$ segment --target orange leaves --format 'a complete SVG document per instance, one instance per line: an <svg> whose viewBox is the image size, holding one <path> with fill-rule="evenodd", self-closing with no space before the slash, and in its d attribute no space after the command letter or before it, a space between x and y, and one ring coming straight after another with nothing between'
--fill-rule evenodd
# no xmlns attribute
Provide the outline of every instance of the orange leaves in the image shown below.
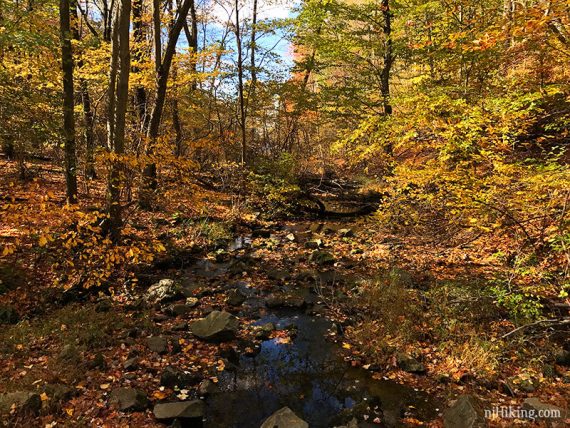
<svg viewBox="0 0 570 428"><path fill-rule="evenodd" d="M158 390L153 392L152 397L158 400L162 400L168 397L169 395L168 393L164 391L164 387L162 390Z"/></svg>

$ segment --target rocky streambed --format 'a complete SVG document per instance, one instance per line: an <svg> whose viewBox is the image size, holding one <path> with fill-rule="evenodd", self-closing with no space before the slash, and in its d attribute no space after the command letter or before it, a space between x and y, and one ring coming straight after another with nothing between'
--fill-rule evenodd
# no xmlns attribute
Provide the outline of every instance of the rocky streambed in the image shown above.
<svg viewBox="0 0 570 428"><path fill-rule="evenodd" d="M219 251L216 259L202 259L185 268L178 281L187 285L186 294L202 298L220 293L225 296L226 307L212 307L205 311L205 318L189 322L189 331L203 340L219 342L231 340L239 329L238 321L247 320L248 329L255 331L256 343L242 343L238 351L225 352L225 369L217 374L216 383L210 382L201 386L204 426L236 428L259 427L266 421L277 426L292 428L308 425L315 428L339 426L404 426L403 419L410 418L421 421L432 421L442 411L437 400L426 393L387 379L375 379L371 371L351 366L342 349L342 327L328 318L324 287L332 287L340 282L357 280L334 268L338 261L318 237L331 233L345 239L353 237L358 225L328 224L290 224L277 230L257 230L250 235L240 236L223 251ZM289 259L275 263L260 255L278 251L282 245L302 248L308 255L305 260ZM252 284L251 277L254 272L267 278L259 284ZM228 283L221 280L229 277L234 279ZM302 268L308 264L314 268L310 270ZM204 281L212 286L203 288ZM176 312L175 305L169 310Z"/></svg>

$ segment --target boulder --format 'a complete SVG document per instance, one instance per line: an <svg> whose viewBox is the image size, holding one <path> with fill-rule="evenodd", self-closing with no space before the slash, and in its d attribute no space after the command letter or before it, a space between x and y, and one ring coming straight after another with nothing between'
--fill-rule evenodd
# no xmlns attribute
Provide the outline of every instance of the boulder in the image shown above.
<svg viewBox="0 0 570 428"><path fill-rule="evenodd" d="M187 297L186 300L186 306L192 307L192 308L198 305L199 301L199 299L195 297Z"/></svg>
<svg viewBox="0 0 570 428"><path fill-rule="evenodd" d="M312 253L309 258L309 261L312 262L316 263L318 265L330 265L334 264L335 260L334 256L330 253L326 251L319 251L317 250Z"/></svg>
<svg viewBox="0 0 570 428"><path fill-rule="evenodd" d="M505 383L506 389L508 390L509 394L514 396L516 391L521 391L527 393L535 392L538 386L538 381L532 377L528 376L514 376L507 379Z"/></svg>
<svg viewBox="0 0 570 428"><path fill-rule="evenodd" d="M188 329L188 323L184 321L174 324L171 328L171 330L176 332L177 331L184 331Z"/></svg>
<svg viewBox="0 0 570 428"><path fill-rule="evenodd" d="M256 334L256 338L262 340L267 340L275 329L276 329L275 325L270 322L265 324L260 327Z"/></svg>
<svg viewBox="0 0 570 428"><path fill-rule="evenodd" d="M200 400L193 400L191 401L186 401L166 403L160 403L155 405L153 411L155 418L160 421L170 421L175 419L186 420L197 419L201 420L203 418L205 410L205 404Z"/></svg>
<svg viewBox="0 0 570 428"><path fill-rule="evenodd" d="M74 389L63 384L48 384L44 386L44 391L48 397L51 402L63 402L68 400L72 398L75 393Z"/></svg>
<svg viewBox="0 0 570 428"><path fill-rule="evenodd" d="M316 249L320 247L321 243L317 242L321 240L315 240L311 241L308 241L304 243L305 248L310 249Z"/></svg>
<svg viewBox="0 0 570 428"><path fill-rule="evenodd" d="M307 428L309 427L308 423L303 420L296 415L289 407L285 407L273 413L268 419L266 419L263 423L260 428Z"/></svg>
<svg viewBox="0 0 570 428"><path fill-rule="evenodd" d="M99 352L94 355L94 358L86 363L86 367L89 369L99 369L104 370L107 366L104 356L102 353Z"/></svg>
<svg viewBox="0 0 570 428"><path fill-rule="evenodd" d="M12 306L7 305L3 305L1 306L0 307L0 324L16 324L19 320L19 316L17 312Z"/></svg>
<svg viewBox="0 0 570 428"><path fill-rule="evenodd" d="M234 289L229 292L228 295L227 299L227 303L232 306L239 306L243 304L247 297L242 291L238 289Z"/></svg>
<svg viewBox="0 0 570 428"><path fill-rule="evenodd" d="M187 373L183 371L170 366L167 366L162 372L160 380L160 384L168 388L175 389L176 386L180 389L187 389L194 385L198 383L200 379L198 376L191 373Z"/></svg>
<svg viewBox="0 0 570 428"><path fill-rule="evenodd" d="M138 364L139 362L138 357L128 358L123 364L123 367L125 371L134 371L138 369Z"/></svg>
<svg viewBox="0 0 570 428"><path fill-rule="evenodd" d="M109 402L111 405L116 406L119 411L144 411L148 407L149 403L146 395L143 391L133 388L125 387L123 388L118 388L112 391L110 395Z"/></svg>
<svg viewBox="0 0 570 428"><path fill-rule="evenodd" d="M199 283L194 283L188 284L183 285L181 291L183 295L186 299L186 304L191 305L197 305L200 298L207 296L212 294L212 290Z"/></svg>
<svg viewBox="0 0 570 428"><path fill-rule="evenodd" d="M541 402L538 398L534 397L525 399L522 405L522 409L534 411L538 417L540 413L544 419L553 420L559 419L564 419L570 416L569 412L557 406L546 403Z"/></svg>
<svg viewBox="0 0 570 428"><path fill-rule="evenodd" d="M556 357L556 364L567 367L570 367L570 351L566 350L563 350L557 354Z"/></svg>
<svg viewBox="0 0 570 428"><path fill-rule="evenodd" d="M276 269L272 269L267 272L267 275L269 279L278 281L281 280L287 280L291 278L291 275L285 270Z"/></svg>
<svg viewBox="0 0 570 428"><path fill-rule="evenodd" d="M484 428L488 426L482 406L477 399L470 395L461 395L451 407L444 412L444 428Z"/></svg>
<svg viewBox="0 0 570 428"><path fill-rule="evenodd" d="M148 348L152 351L160 354L164 354L168 352L168 341L166 337L160 336L153 336L147 338L147 344Z"/></svg>
<svg viewBox="0 0 570 428"><path fill-rule="evenodd" d="M249 271L249 266L245 263L242 261L237 260L239 261L236 261L230 266L228 270L231 275L240 275L245 272Z"/></svg>
<svg viewBox="0 0 570 428"><path fill-rule="evenodd" d="M159 313L155 313L152 318L154 322L159 323L161 323L169 320L169 316L165 314Z"/></svg>
<svg viewBox="0 0 570 428"><path fill-rule="evenodd" d="M36 393L25 391L19 391L17 392L8 393L0 395L0 413L9 413L14 408L17 412L28 413L36 415L40 412L42 404L40 395Z"/></svg>
<svg viewBox="0 0 570 428"><path fill-rule="evenodd" d="M239 327L239 322L237 318L228 312L213 310L207 317L191 322L190 327L190 331L196 336L202 339L212 341L219 341L232 340L235 336Z"/></svg>
<svg viewBox="0 0 570 428"><path fill-rule="evenodd" d="M112 309L112 304L111 300L107 299L102 299L96 304L95 309L95 311L99 313L103 313L108 312Z"/></svg>
<svg viewBox="0 0 570 428"><path fill-rule="evenodd" d="M182 297L182 291L180 285L171 279L162 279L157 283L152 285L147 291L145 295L145 299L149 302L154 303L164 303L172 301Z"/></svg>
<svg viewBox="0 0 570 428"><path fill-rule="evenodd" d="M424 365L414 358L404 353L398 353L396 357L397 363L399 367L404 371L411 373L425 373L426 370Z"/></svg>
<svg viewBox="0 0 570 428"><path fill-rule="evenodd" d="M219 388L215 383L208 379L202 381L199 386L198 389L198 394L202 396L210 395L219 392Z"/></svg>
<svg viewBox="0 0 570 428"><path fill-rule="evenodd" d="M271 234L271 230L267 229L257 229L252 232L252 238L270 238Z"/></svg>
<svg viewBox="0 0 570 428"><path fill-rule="evenodd" d="M186 314L192 311L192 306L184 304L174 304L176 305L172 305L167 308L167 313L171 315L172 316L181 316Z"/></svg>
<svg viewBox="0 0 570 428"><path fill-rule="evenodd" d="M284 307L295 308L301 308L305 306L305 301L304 297L296 295L273 294L267 297L266 302L267 307L272 308Z"/></svg>
<svg viewBox="0 0 570 428"><path fill-rule="evenodd" d="M352 418L346 425L344 425L337 428L359 428L358 422L356 418Z"/></svg>
<svg viewBox="0 0 570 428"><path fill-rule="evenodd" d="M68 344L64 345L61 351L58 356L58 359L62 362L67 363L71 365L79 364L82 358L81 354L77 348L74 345Z"/></svg>

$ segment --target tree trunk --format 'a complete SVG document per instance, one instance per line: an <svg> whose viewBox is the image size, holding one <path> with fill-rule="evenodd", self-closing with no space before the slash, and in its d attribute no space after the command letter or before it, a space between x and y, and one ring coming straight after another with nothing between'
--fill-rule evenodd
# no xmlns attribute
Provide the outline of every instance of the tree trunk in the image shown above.
<svg viewBox="0 0 570 428"><path fill-rule="evenodd" d="M143 47L144 43L144 28L142 20L143 10L143 0L134 0L132 5L133 23L133 30L134 44L133 55L135 63L142 63L144 56L144 51ZM134 99L135 109L139 123L139 130L142 135L146 135L148 127L149 117L147 111L147 93L143 85L137 85L134 91ZM132 71L135 73L141 72L138 66L134 66Z"/></svg>
<svg viewBox="0 0 570 428"><path fill-rule="evenodd" d="M381 91L385 115L392 115L392 107L390 97L390 75L392 66L394 61L391 23L392 15L390 9L389 0L382 0L382 12L384 20L383 33L384 33L385 41L384 64L381 75Z"/></svg>
<svg viewBox="0 0 570 428"><path fill-rule="evenodd" d="M174 152L176 157L181 157L183 153L183 131L182 124L180 120L177 92L177 69L175 64L172 70L172 78L174 90L174 93L171 104L172 112L172 121L175 132L175 148ZM173 0L170 0L168 4L171 18L170 23L170 29L171 31L174 24ZM183 27L187 29L187 21L185 21Z"/></svg>
<svg viewBox="0 0 570 428"><path fill-rule="evenodd" d="M192 0L190 7L191 29L188 26L187 22L184 23L184 29L188 44L189 48L191 48L192 54L194 56L190 63L191 71L195 74L197 70L197 60L196 56L198 51L198 36L197 15L195 6L195 2L196 1ZM197 89L197 79L192 79L191 87L193 91Z"/></svg>
<svg viewBox="0 0 570 428"><path fill-rule="evenodd" d="M70 6L70 0L60 0L60 23L62 64L63 78L63 97L64 135L65 169L67 201L71 204L77 203L77 178L76 151L74 113L73 57L71 39Z"/></svg>
<svg viewBox="0 0 570 428"><path fill-rule="evenodd" d="M254 0L253 5L252 27L251 40L251 76L252 94L255 95L255 87L257 82L257 78L256 59L255 60L256 52L256 47L257 25L257 18L258 0Z"/></svg>
<svg viewBox="0 0 570 428"><path fill-rule="evenodd" d="M391 23L392 17L389 0L382 0L382 11L384 22L383 31L385 39L384 63L380 78L381 82L381 92L384 110L384 115L388 116L392 115L393 109L391 104L390 85L390 75L394 60ZM385 150L388 155L393 155L393 144L389 141L386 145Z"/></svg>
<svg viewBox="0 0 570 428"><path fill-rule="evenodd" d="M254 0L253 3L252 19L251 42L250 69L251 67L251 83L248 95L248 106L246 114L248 110L250 117L254 117L257 111L256 98L257 75L256 60L256 56L257 44L256 46L257 28L258 0ZM256 121L249 120L252 124L251 131L251 144L255 144L257 132L256 127Z"/></svg>
<svg viewBox="0 0 570 428"><path fill-rule="evenodd" d="M241 163L243 167L246 163L246 146L247 140L246 115L244 97L243 70L243 63L242 46L239 15L239 1L235 0L236 15L235 30L236 41L238 58L237 57L238 77L238 85L239 107L239 123L241 131Z"/></svg>
<svg viewBox="0 0 570 428"><path fill-rule="evenodd" d="M85 177L88 179L93 179L97 178L94 159L95 144L94 123L94 117L91 106L91 101L88 89L87 83L84 79L80 79L80 86L83 110L84 124L85 129L84 134L86 146L85 171Z"/></svg>
<svg viewBox="0 0 570 428"><path fill-rule="evenodd" d="M178 39L187 17L192 1L193 0L185 0L178 10L178 16L169 34L167 45L162 60L158 57L156 58L157 64L156 93L153 107L150 119L147 135L148 142L147 155L152 156L155 142L158 136L166 97L168 78ZM140 205L145 208L150 208L152 204L152 196L157 187L157 173L156 164L153 162L146 165L143 172L143 186L140 193Z"/></svg>
<svg viewBox="0 0 570 428"><path fill-rule="evenodd" d="M120 187L122 164L122 156L125 150L125 133L126 115L129 90L129 76L131 66L129 44L130 15L131 9L131 0L121 0L120 8L117 12L117 16L113 30L112 43L111 70L109 94L112 101L113 109L109 121L112 122L109 144L113 155L108 185L110 235L114 243L120 242L122 223L122 214L120 196Z"/></svg>
<svg viewBox="0 0 570 428"><path fill-rule="evenodd" d="M83 111L85 147L85 167L84 174L86 179L96 179L96 172L94 162L95 137L94 132L94 115L92 111L90 95L87 81L80 77L79 82ZM79 26L78 5L77 0L71 0L71 15L73 18L72 29L73 39L79 41L81 37L79 30ZM83 62L80 56L77 64L79 68L83 68Z"/></svg>

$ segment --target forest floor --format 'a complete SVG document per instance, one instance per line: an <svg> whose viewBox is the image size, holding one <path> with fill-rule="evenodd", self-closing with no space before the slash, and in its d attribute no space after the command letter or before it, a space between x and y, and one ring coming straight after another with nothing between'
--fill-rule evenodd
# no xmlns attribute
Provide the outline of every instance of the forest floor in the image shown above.
<svg viewBox="0 0 570 428"><path fill-rule="evenodd" d="M30 241L27 258L22 254L2 264L0 305L15 308L20 322L3 326L0 336L0 393L19 391L39 393L42 405L29 404L28 414L8 408L3 426L48 427L61 426L148 427L165 425L153 416L152 404L203 399L206 427L258 427L267 417L286 404L314 427L342 426L355 418L360 426L443 426L443 413L459 395L475 395L486 409L505 406L520 407L529 396L564 409L569 407L570 372L564 361L555 360L559 347L568 342L568 330L542 329L539 324L509 335L516 327L490 297L489 286L504 267L487 249L508 247L509 243L474 241L459 245L390 233L371 216L306 217L273 219L240 206L236 213L234 194L197 188L192 192L193 203L166 204L159 212L143 213L134 208L127 214L142 225L142 231L184 246L184 250L162 254L152 265L137 271L138 287L116 284L112 293L104 289L77 294L50 286L55 276ZM1 193L31 204L36 194L52 192L61 201L62 177L50 170L14 191L14 176L7 172L0 181ZM224 325L224 336L209 341L197 337L193 321L225 310L237 317L238 325ZM563 421L534 421L494 417L487 421L492 426L565 426ZM120 388L137 388L147 397L138 396L130 408L122 410ZM95 182L90 192L80 195L86 205L101 203L102 193ZM15 224L3 224L3 237L18 234Z"/></svg>

